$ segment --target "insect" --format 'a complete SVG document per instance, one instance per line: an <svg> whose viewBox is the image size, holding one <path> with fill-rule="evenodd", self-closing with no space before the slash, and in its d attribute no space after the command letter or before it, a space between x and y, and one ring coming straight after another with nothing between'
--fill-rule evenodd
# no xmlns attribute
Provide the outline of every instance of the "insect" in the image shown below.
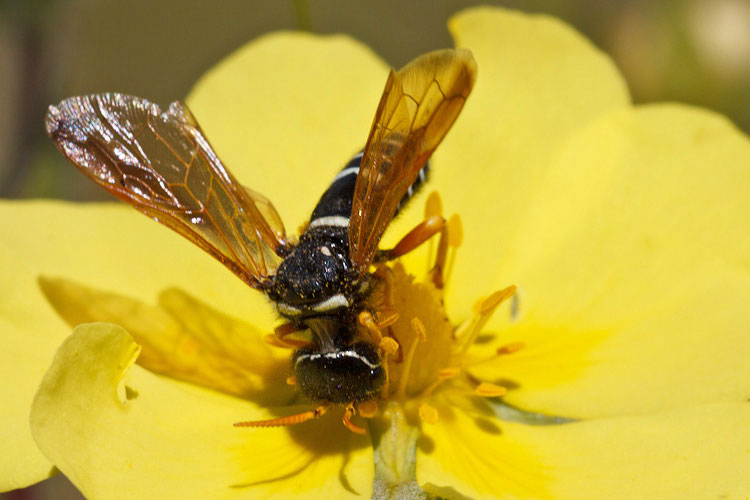
<svg viewBox="0 0 750 500"><path fill-rule="evenodd" d="M457 118L476 80L476 63L467 49L433 51L390 73L364 149L339 172L320 199L298 241L286 235L281 218L267 197L241 186L212 149L193 115L183 103L173 102L165 112L145 99L114 93L72 97L50 107L46 119L46 132L65 156L85 174L116 197L177 232L220 261L248 285L267 294L292 330L311 330L310 342L294 351L291 358L294 378L302 394L322 406L303 414L264 421L240 423L247 426L288 425L320 416L330 404L348 405L343 422L353 430L360 431L349 419L357 403L376 398L384 384L385 375L378 341L362 331L362 317L373 319L369 298L381 284L370 266L396 258L419 245L442 228L440 221L424 221L391 250L377 250L381 237L396 213L426 179L429 158Z"/></svg>

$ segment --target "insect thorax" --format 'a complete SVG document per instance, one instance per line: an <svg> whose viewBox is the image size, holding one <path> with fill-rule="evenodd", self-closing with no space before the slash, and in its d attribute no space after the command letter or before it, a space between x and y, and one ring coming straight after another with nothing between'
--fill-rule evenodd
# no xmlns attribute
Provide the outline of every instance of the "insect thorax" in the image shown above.
<svg viewBox="0 0 750 500"><path fill-rule="evenodd" d="M337 310L350 307L356 296L358 273L354 270L349 258L349 248L346 228L322 226L310 229L303 234L299 243L283 261L274 277L272 288L268 291L269 296L277 305L280 314L290 319L299 320L306 317L332 313Z"/></svg>

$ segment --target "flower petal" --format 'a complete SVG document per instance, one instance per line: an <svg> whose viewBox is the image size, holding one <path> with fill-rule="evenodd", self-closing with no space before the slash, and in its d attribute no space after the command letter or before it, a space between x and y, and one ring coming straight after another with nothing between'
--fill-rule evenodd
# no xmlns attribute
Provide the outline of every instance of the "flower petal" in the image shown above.
<svg viewBox="0 0 750 500"><path fill-rule="evenodd" d="M750 141L724 119L708 112L678 105L659 105L618 112L602 120L571 140L548 175L540 181L532 209L521 222L528 231L514 241L514 253L497 267L497 274L519 285L519 321L507 328L496 322L504 342L523 341L527 347L475 372L478 376L510 379L520 386L505 397L514 404L538 411L579 417L655 411L710 402L744 401L750 393L750 338L747 334L750 296Z"/></svg>
<svg viewBox="0 0 750 500"><path fill-rule="evenodd" d="M496 8L483 7L467 10L451 19L449 26L457 45L473 50L478 66L478 79L474 90L456 124L435 154L435 166L427 190L437 189L442 194L446 213L458 212L464 224L464 242L459 250L446 301L452 320L459 321L466 318L476 297L466 290L477 290L481 294L487 294L511 284L507 275L488 276L488 270L507 259L514 249L510 242L528 228L520 223L528 208L539 181L549 167L553 153L572 133L604 113L629 104L626 84L610 59L574 30L560 21L544 16L532 16Z"/></svg>
<svg viewBox="0 0 750 500"><path fill-rule="evenodd" d="M450 498L454 492L476 498L581 500L605 498L615 500L623 499L746 498L750 493L750 425L750 404L727 403L646 416L616 418L548 426L531 426L507 422L494 423L487 415L471 415L458 411L442 416L435 425L424 427L417 459L417 478L426 490Z"/></svg>
<svg viewBox="0 0 750 500"><path fill-rule="evenodd" d="M0 492L26 487L53 475L53 466L39 451L32 438L28 422L29 407L41 375L38 368L48 363L52 353L36 339L28 336L21 325L0 316L0 330L3 334L3 343L0 352L0 378L3 382L1 391L3 400L0 416L0 441L4 451L0 455ZM0 269L4 267L0 258Z"/></svg>
<svg viewBox="0 0 750 500"><path fill-rule="evenodd" d="M193 383L247 399L264 406L285 404L296 396L296 391L285 383L289 366L289 350L270 347L263 338L268 334L240 320L227 316L178 289L172 288L160 293L158 306L152 306L122 295L106 292L82 285L70 280L41 276L39 286L50 303L72 328L79 324L104 321L114 323L126 328L143 348L137 363L150 371Z"/></svg>
<svg viewBox="0 0 750 500"><path fill-rule="evenodd" d="M89 499L178 498L225 498L270 497L282 491L289 498L308 498L313 494L334 498L369 496L372 482L372 458L367 439L350 433L335 418L325 418L291 429L239 429L232 426L233 421L269 414L244 401L155 376L133 364L140 349L125 330L114 325L99 323L79 326L60 348L36 395L32 408L31 424L34 437L41 450Z"/></svg>
<svg viewBox="0 0 750 500"><path fill-rule="evenodd" d="M28 475L2 474L4 478L14 477L8 488L22 486L49 474L49 464L39 455L26 428L30 398L58 343L70 330L55 314L38 288L37 279L40 275L71 280L101 290L112 290L141 302L152 303L165 288L175 287L205 301L209 306L247 320L267 331L276 319L263 296L247 287L210 258L184 240L127 208L93 204L78 207L64 203L39 202L35 203L2 203L0 212L7 225L0 247L1 274L6 279L2 294L3 315L10 320L3 344L16 347L2 350L0 364L13 373L3 378L7 426L26 444L5 448L2 470L16 470L26 463L35 470ZM386 75L384 66L365 46L341 36L318 39L308 35L277 34L248 45L201 80L189 101L222 157L242 181L273 197L288 224L300 223L341 164L363 144ZM287 176L286 168L305 169L306 175ZM329 67L343 68L331 79Z"/></svg>
<svg viewBox="0 0 750 500"><path fill-rule="evenodd" d="M271 199L290 232L308 219L314 205L337 173L354 154L363 147L387 76L386 66L363 44L343 35L321 37L302 33L283 32L264 36L239 49L202 77L190 94L188 102L219 156L240 181Z"/></svg>
<svg viewBox="0 0 750 500"><path fill-rule="evenodd" d="M5 221L3 238L0 242L0 273L4 285L0 290L0 315L3 319L3 348L0 352L0 373L2 382L4 427L20 440L16 446L7 446L0 460L9 488L22 486L48 476L51 465L39 455L28 430L28 412L34 392L58 345L71 328L59 317L42 292L38 280L40 276L60 277L100 290L113 290L146 303L153 303L165 288L176 287L202 299L213 308L228 311L235 317L245 318L269 332L275 318L263 295L250 289L222 266L186 241L127 207L111 204L74 205L67 202L35 202L0 202L0 216Z"/></svg>

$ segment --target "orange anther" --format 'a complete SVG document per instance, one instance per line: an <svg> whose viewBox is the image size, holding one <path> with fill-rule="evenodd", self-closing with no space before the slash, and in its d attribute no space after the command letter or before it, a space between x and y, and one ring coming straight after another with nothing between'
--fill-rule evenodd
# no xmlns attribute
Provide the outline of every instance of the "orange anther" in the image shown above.
<svg viewBox="0 0 750 500"><path fill-rule="evenodd" d="M510 343L500 347L496 351L498 355L504 355L511 354L520 350L525 347L525 342L513 342L515 343Z"/></svg>
<svg viewBox="0 0 750 500"><path fill-rule="evenodd" d="M433 216L442 216L442 203L441 198L437 191L432 191L428 196L425 203L425 209L424 213L426 219Z"/></svg>
<svg viewBox="0 0 750 500"><path fill-rule="evenodd" d="M393 338L389 337L383 337L380 341L379 347L390 356L392 356L398 352L399 345Z"/></svg>
<svg viewBox="0 0 750 500"><path fill-rule="evenodd" d="M378 407L377 402L373 400L369 400L371 401L366 401L359 403L357 408L359 415L365 418L372 418L376 415Z"/></svg>
<svg viewBox="0 0 750 500"><path fill-rule="evenodd" d="M426 340L426 330L424 325L418 317L414 317L411 321L411 326L413 330L417 335L420 340Z"/></svg>
<svg viewBox="0 0 750 500"><path fill-rule="evenodd" d="M286 381L287 385L288 385L292 386L297 385L297 381L296 377L297 376L291 375L287 377Z"/></svg>
<svg viewBox="0 0 750 500"><path fill-rule="evenodd" d="M447 379L456 377L460 372L460 368L454 367L448 367L442 369L438 371L438 378L443 379Z"/></svg>
<svg viewBox="0 0 750 500"><path fill-rule="evenodd" d="M377 327L382 329L387 327L391 326L397 322L399 318L399 313L396 311L392 311L387 313L382 311L379 315L378 313L378 318L376 322Z"/></svg>
<svg viewBox="0 0 750 500"><path fill-rule="evenodd" d="M453 214L450 218L447 223L448 233L448 243L450 246L455 248L460 246L463 240L463 232L461 220L460 216L457 214Z"/></svg>
<svg viewBox="0 0 750 500"><path fill-rule="evenodd" d="M425 422L429 424L434 424L438 421L439 415L437 409L427 403L423 403L419 406L419 410L418 410L420 418Z"/></svg>
<svg viewBox="0 0 750 500"><path fill-rule="evenodd" d="M482 382L476 387L475 391L477 395L485 397L496 397L501 396L507 393L507 388L494 384L486 382Z"/></svg>
<svg viewBox="0 0 750 500"><path fill-rule="evenodd" d="M479 307L479 314L486 314L490 313L502 303L509 298L512 297L516 290L516 286L512 285L504 289L497 291L482 301Z"/></svg>
<svg viewBox="0 0 750 500"><path fill-rule="evenodd" d="M375 321L373 316L370 312L366 311L362 311L358 316L359 323L367 328L371 335L373 341L379 342L382 337L382 333L378 327Z"/></svg>

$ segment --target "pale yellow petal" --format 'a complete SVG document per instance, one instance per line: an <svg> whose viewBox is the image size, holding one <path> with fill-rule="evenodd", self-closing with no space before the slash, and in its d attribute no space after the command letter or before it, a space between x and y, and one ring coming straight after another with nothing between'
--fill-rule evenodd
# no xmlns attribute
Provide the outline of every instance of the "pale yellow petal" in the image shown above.
<svg viewBox="0 0 750 500"><path fill-rule="evenodd" d="M44 454L61 469L89 499L193 498L200 499L267 498L282 494L287 498L308 498L312 495L329 498L369 497L372 480L372 452L365 437L357 436L345 429L337 419L327 415L319 420L288 429L242 429L231 426L234 421L268 417L270 413L242 400L156 376L132 364L140 350L125 330L114 325L99 323L79 326L60 348L35 397L31 417L34 438Z"/></svg>
<svg viewBox="0 0 750 500"><path fill-rule="evenodd" d="M465 319L478 295L485 295L511 284L508 276L496 279L490 273L512 253L514 239L528 228L519 222L529 209L538 183L550 166L553 154L571 134L600 115L630 103L625 83L610 59L566 24L548 17L528 15L496 8L484 7L464 11L451 19L449 26L457 45L472 50L478 65L478 78L475 87L455 125L434 155L434 169L425 191L437 189L443 197L443 204L446 215L456 212L462 217L464 240L459 250L446 303L453 321ZM396 235L400 235L423 214L421 207L404 215Z"/></svg>
<svg viewBox="0 0 750 500"><path fill-rule="evenodd" d="M505 399L523 407L572 417L647 412L709 402L746 400L750 390L750 335L750 308L750 141L726 120L708 112L678 105L658 105L612 114L571 140L547 175L539 181L532 209L518 222L527 230L512 241L512 253L495 268L497 279L509 280L519 286L518 318L509 326L506 315L499 314L494 326L500 342L524 341L527 347L474 371L481 377L509 379L517 386Z"/></svg>
<svg viewBox="0 0 750 500"><path fill-rule="evenodd" d="M32 398L43 372L43 366L48 365L53 351L45 346L39 339L28 336L22 327L7 319L0 317L0 331L3 335L3 343L0 352L0 380L2 380L2 404L0 408L0 442L4 448L0 456L0 492L25 487L53 475L53 466L39 451L32 438L28 421L29 410Z"/></svg>
<svg viewBox="0 0 750 500"><path fill-rule="evenodd" d="M3 319L3 348L0 352L0 372L2 376L3 412L6 418L5 428L10 429L18 442L16 446L8 446L0 459L4 478L9 481L8 488L35 482L49 474L50 466L38 453L28 430L28 414L33 394L58 345L70 331L70 327L57 314L40 289L38 278L43 275L64 278L104 291L113 291L152 304L166 288L177 287L203 299L209 305L270 331L274 317L264 297L244 284L211 258L185 240L127 207L111 204L76 205L62 202L2 202L0 206L0 216L5 221L3 238L0 242L0 274L3 278L0 293L0 315Z"/></svg>
<svg viewBox="0 0 750 500"><path fill-rule="evenodd" d="M176 288L168 289L159 294L158 305L150 305L120 294L112 293L85 286L68 279L40 276L39 285L50 304L72 328L79 324L103 321L112 322L126 328L142 348L138 363L148 370L247 399L264 406L271 406L288 403L296 396L296 391L287 384L286 380L290 367L288 349L272 348L264 339L269 334L244 321L226 315L208 306L202 301Z"/></svg>
<svg viewBox="0 0 750 500"><path fill-rule="evenodd" d="M239 49L202 77L191 92L188 102L216 151L241 182L270 198L291 233L307 220L316 202L345 163L363 147L387 76L387 67L364 45L343 35L321 37L302 33L283 32L264 36Z"/></svg>
<svg viewBox="0 0 750 500"><path fill-rule="evenodd" d="M750 406L746 403L727 403L638 417L624 417L548 426L532 426L495 420L488 414L451 413L434 425L424 427L417 458L417 478L425 489L449 497L455 492L474 498L557 500L719 499L745 499L750 494Z"/></svg>

